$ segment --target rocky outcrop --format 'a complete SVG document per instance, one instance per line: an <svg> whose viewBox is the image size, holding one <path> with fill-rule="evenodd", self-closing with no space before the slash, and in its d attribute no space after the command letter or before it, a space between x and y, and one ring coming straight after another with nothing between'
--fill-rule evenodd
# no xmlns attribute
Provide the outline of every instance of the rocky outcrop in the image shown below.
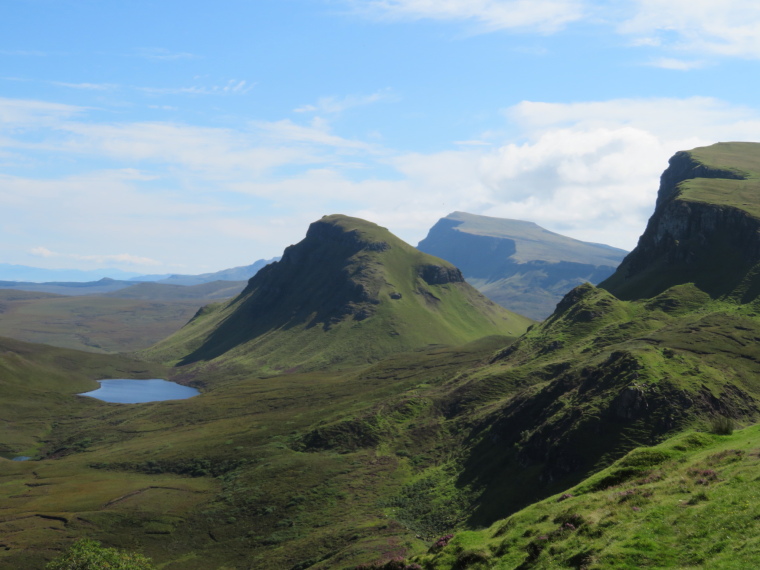
<svg viewBox="0 0 760 570"><path fill-rule="evenodd" d="M699 178L731 180L741 180L748 176L737 169L720 169L702 164L689 152L679 152L670 159L669 166L662 176L655 210L634 251L625 258L614 275L599 285L622 299L650 298L675 285L691 282L714 297L731 293L744 279L753 266L760 261L760 220L744 209L731 204L731 199L718 203L688 199L683 192L683 182Z"/></svg>
<svg viewBox="0 0 760 570"><path fill-rule="evenodd" d="M419 275L424 281L430 285L441 285L449 283L458 283L465 282L461 272L458 268L436 265L424 265L418 269Z"/></svg>

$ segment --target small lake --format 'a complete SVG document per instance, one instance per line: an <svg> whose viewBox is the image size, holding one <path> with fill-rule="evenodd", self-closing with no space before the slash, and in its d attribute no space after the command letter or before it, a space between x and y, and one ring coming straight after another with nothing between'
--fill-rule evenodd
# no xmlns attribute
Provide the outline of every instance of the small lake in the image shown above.
<svg viewBox="0 0 760 570"><path fill-rule="evenodd" d="M124 379L99 380L100 385L99 389L78 395L96 398L109 403L144 403L170 400L187 399L201 394L197 389L181 385L161 379L139 380Z"/></svg>

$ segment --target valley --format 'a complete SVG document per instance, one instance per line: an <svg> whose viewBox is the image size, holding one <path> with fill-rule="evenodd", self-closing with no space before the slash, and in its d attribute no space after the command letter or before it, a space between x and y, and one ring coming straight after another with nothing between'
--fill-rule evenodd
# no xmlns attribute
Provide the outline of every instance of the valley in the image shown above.
<svg viewBox="0 0 760 570"><path fill-rule="evenodd" d="M497 305L465 282L462 271L446 260L419 251L374 223L337 214L313 222L303 241L286 249L281 260L262 268L236 297L218 299L155 342L129 349L129 354L99 354L8 339L0 340L2 455L31 455L32 461L0 461L0 568L38 569L82 536L150 556L161 569L368 569L752 567L759 561L756 474L760 434L755 423L760 415L760 260L757 182L760 177L760 143L724 143L676 154L662 178L656 209L636 248L610 276L595 285L584 282L565 292L553 312L540 323ZM165 378L201 391L192 399L141 404L113 404L76 396L107 378ZM63 303L51 295L8 293L8 319L39 302ZM149 328L159 334L160 310Z"/></svg>

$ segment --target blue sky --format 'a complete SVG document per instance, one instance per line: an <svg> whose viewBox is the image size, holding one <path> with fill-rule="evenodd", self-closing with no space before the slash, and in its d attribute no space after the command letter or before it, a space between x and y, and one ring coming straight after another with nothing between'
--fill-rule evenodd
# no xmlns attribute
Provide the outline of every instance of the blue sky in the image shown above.
<svg viewBox="0 0 760 570"><path fill-rule="evenodd" d="M302 238L309 223L325 214L342 213L368 218L416 245L436 219L456 210L533 221L566 235L632 249L653 208L659 175L674 152L723 140L759 140L758 61L760 54L760 4L746 0L323 0L221 0L217 3L166 0L5 0L0 8L0 262L55 268L112 267L146 273L201 273L273 257Z"/></svg>

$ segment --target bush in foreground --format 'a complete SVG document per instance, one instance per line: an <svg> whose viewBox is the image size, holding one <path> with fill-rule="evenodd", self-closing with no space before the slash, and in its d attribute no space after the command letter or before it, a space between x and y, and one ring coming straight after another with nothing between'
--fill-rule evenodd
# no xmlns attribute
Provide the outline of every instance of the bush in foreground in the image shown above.
<svg viewBox="0 0 760 570"><path fill-rule="evenodd" d="M46 565L46 570L155 570L151 560L143 555L139 554L101 546L100 542L88 539L77 540L66 552Z"/></svg>

